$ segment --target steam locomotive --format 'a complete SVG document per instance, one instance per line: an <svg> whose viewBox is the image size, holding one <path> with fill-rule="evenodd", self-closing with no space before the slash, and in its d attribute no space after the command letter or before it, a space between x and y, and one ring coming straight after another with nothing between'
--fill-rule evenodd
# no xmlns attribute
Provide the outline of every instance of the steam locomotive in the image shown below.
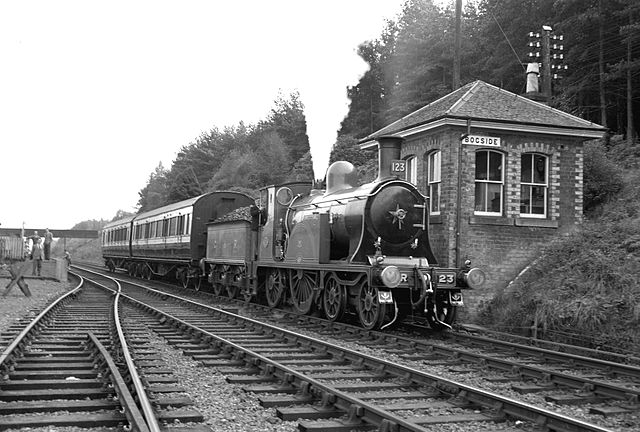
<svg viewBox="0 0 640 432"><path fill-rule="evenodd" d="M356 169L350 162L334 162L327 171L326 190L314 189L309 182L295 182L264 187L255 201L245 195L233 192L214 192L110 224L103 230L103 253L106 265L111 269L126 268L130 274L148 278L173 273L186 287L193 283L198 290L206 280L216 294L264 302L273 307L289 306L302 315L319 311L332 321L355 315L362 326L368 329L384 328L409 316L425 320L435 329L449 328L455 318L457 308L463 304L462 289L479 287L484 283L485 273L466 262L463 268L445 268L438 265L429 243L427 199L411 184L394 175L393 164L400 164L400 138L379 138L379 175L373 182L358 186ZM119 245L113 244L112 239L118 239Z"/></svg>

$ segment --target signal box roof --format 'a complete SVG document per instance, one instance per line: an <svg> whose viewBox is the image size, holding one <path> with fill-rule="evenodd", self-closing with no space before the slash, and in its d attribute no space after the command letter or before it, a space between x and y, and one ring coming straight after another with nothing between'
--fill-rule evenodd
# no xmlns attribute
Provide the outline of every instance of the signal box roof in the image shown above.
<svg viewBox="0 0 640 432"><path fill-rule="evenodd" d="M363 147L375 146L374 140L382 136L391 136L406 137L444 125L465 126L470 122L472 128L499 129L510 131L529 133L539 133L580 137L587 139L602 138L607 128L546 105L478 80L468 84L417 110L362 139Z"/></svg>

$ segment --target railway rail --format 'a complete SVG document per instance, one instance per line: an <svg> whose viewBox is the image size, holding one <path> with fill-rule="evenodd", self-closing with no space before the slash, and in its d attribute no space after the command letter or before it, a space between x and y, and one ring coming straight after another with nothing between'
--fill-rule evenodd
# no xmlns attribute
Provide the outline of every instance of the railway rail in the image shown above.
<svg viewBox="0 0 640 432"><path fill-rule="evenodd" d="M151 299L146 288L127 284L126 298L132 302L135 297L148 304L148 313L164 321L165 330L159 330L179 341L186 351L207 366L214 366L228 374L230 382L246 384L248 391L265 393L261 400L265 406L282 406L277 410L282 419L308 418L300 421L300 430L339 430L375 427L385 430L425 430L429 425L476 422L485 427L489 424L507 419L524 421L554 430L574 431L579 430L600 431L606 428L454 381L441 376L386 361L324 341L327 337L314 338L282 329L217 308L183 299L189 306L170 303L173 295L157 291L155 300ZM431 353L421 353L414 341L403 347L397 336L382 335L360 329L367 337L365 345L387 350L403 359L413 357L426 364L457 363L467 355L459 352L452 357L450 350L441 361L434 359L435 350L430 347ZM307 322L301 326L321 333L330 330L332 338L344 333L338 324L332 323L323 330L320 325ZM481 366L505 369L504 364L479 353L473 360L480 359ZM606 385L596 382L598 394L620 399L618 394L605 394ZM552 385L559 388L568 386L563 377ZM550 374L546 372L540 376L531 376L549 383ZM626 389L625 402L634 403L627 395L635 390ZM524 377L519 373L511 376L507 381ZM352 337L361 338L357 333L348 332ZM514 364L509 364L509 371L514 372ZM534 366L526 366L527 371L535 370Z"/></svg>
<svg viewBox="0 0 640 432"><path fill-rule="evenodd" d="M12 340L0 355L0 430L6 429L48 427L81 427L86 428L123 427L142 432L160 430L160 421L165 425L176 420L201 421L203 417L193 410L162 409L170 404L177 405L175 400L169 400L167 404L158 398L150 402L147 392L154 375L170 373L149 362L149 353L144 338L122 323L118 287L108 290L90 283L81 278L76 288L62 296L39 314ZM193 431L206 429L193 427Z"/></svg>
<svg viewBox="0 0 640 432"><path fill-rule="evenodd" d="M90 427L128 425L142 431L150 431L132 396L113 358L105 347L109 340L110 326L109 295L102 290L85 287L82 280L75 289L64 295L39 314L8 346L0 356L0 368L2 375L0 390L0 429L27 427L56 426Z"/></svg>

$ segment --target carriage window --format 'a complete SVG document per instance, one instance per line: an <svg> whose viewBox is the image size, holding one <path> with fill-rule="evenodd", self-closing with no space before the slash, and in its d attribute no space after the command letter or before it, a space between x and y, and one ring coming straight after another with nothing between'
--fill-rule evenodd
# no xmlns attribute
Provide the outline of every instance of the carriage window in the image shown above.
<svg viewBox="0 0 640 432"><path fill-rule="evenodd" d="M521 185L520 214L527 217L546 217L547 210L548 172L548 158L543 155L530 153L521 155Z"/></svg>
<svg viewBox="0 0 640 432"><path fill-rule="evenodd" d="M503 154L495 151L487 150L481 150L476 152L475 183L475 205L474 210L475 214L484 215L501 215L503 206L503 187L504 181L503 174L504 158Z"/></svg>
<svg viewBox="0 0 640 432"><path fill-rule="evenodd" d="M178 217L178 226L177 230L179 235L183 235L184 233L184 216L182 215Z"/></svg>
<svg viewBox="0 0 640 432"><path fill-rule="evenodd" d="M177 221L177 217L172 217L170 220L170 231L169 235L173 236L176 235Z"/></svg>
<svg viewBox="0 0 640 432"><path fill-rule="evenodd" d="M185 234L188 235L190 234L190 224L191 214L187 214L186 225L186 229Z"/></svg>
<svg viewBox="0 0 640 432"><path fill-rule="evenodd" d="M412 156L406 159L406 181L407 181L415 185L417 184L417 158L414 156Z"/></svg>
<svg viewBox="0 0 640 432"><path fill-rule="evenodd" d="M437 151L430 154L428 158L428 191L430 199L430 214L440 214L440 195L441 173L441 151Z"/></svg>

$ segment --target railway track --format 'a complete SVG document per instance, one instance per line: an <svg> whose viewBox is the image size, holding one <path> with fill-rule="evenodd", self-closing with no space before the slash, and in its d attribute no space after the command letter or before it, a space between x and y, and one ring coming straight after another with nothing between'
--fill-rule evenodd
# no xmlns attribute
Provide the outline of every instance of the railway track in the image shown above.
<svg viewBox="0 0 640 432"><path fill-rule="evenodd" d="M140 287L126 286L127 299L137 298L148 305L147 314L165 322L154 329L171 340L204 365L216 368L229 376L229 382L242 383L247 391L263 394L261 401L265 407L278 406L278 414L283 420L304 419L299 422L300 430L344 430L375 427L385 430L426 430L433 425L464 424L472 430L476 427L492 430L496 422L520 421L554 430L608 430L603 427L457 382L440 375L382 360L374 356L337 346L335 339L359 340L363 345L396 356L403 364L413 360L424 368L447 363L455 373L468 374L469 370L460 361L478 362L484 372L488 369L509 370L509 377L495 377L494 383L518 381L523 377L522 364L505 366L507 360L478 353L472 360L458 350L454 356L448 350L441 361L436 358L440 353L431 346L424 353L415 341L401 341L399 337L352 329L348 333L336 323L320 324L298 317L285 316L284 320L321 335L315 338L284 330L219 309L190 303L175 304L168 294L159 292L152 296ZM537 385L544 390L576 387L565 382L566 377L547 370L543 375L531 375L540 381ZM593 402L586 393L605 395L608 400L622 398L616 393L607 394L602 390L610 386L597 381L597 388L584 386L585 394L571 403ZM629 404L627 412L632 408L634 390L626 388L622 399ZM553 404L566 403L557 398ZM526 366L527 371L535 370L534 366ZM600 413L611 416L613 411ZM582 383L595 384L587 380ZM329 335L331 342L325 342Z"/></svg>
<svg viewBox="0 0 640 432"><path fill-rule="evenodd" d="M151 354L145 346L145 339L127 325L121 326L119 295L114 295L117 289L110 291L81 280L77 287L49 306L12 338L0 356L0 430L8 429L50 427L80 427L88 429L119 428L123 427L138 431L160 431L160 421L165 425L177 419L183 421L199 421L203 418L192 410L164 410L163 400L155 399L152 407L145 386L153 381L153 375L171 373L158 368L156 364L145 365ZM193 431L209 429L193 427ZM174 407L177 401L170 400Z"/></svg>

